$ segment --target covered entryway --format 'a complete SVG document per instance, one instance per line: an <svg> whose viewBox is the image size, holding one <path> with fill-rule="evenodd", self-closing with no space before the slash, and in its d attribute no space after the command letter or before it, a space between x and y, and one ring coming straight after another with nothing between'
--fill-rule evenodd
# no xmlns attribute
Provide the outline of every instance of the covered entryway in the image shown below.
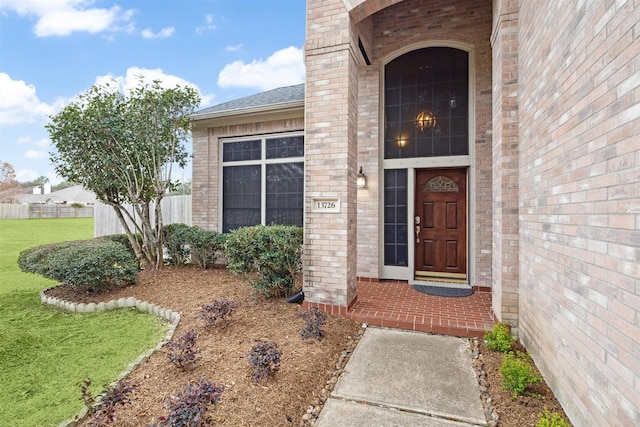
<svg viewBox="0 0 640 427"><path fill-rule="evenodd" d="M467 171L465 167L455 169L420 169L416 171L415 205L414 228L416 237L415 242L415 279L437 280L446 282L465 283L467 278L467 211L466 207L467 193Z"/></svg>

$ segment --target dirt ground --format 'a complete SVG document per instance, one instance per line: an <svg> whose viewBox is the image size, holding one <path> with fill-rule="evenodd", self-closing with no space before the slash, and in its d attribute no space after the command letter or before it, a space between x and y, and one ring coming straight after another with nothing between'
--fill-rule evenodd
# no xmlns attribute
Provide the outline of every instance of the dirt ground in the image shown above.
<svg viewBox="0 0 640 427"><path fill-rule="evenodd" d="M305 321L296 316L301 310L301 305L288 303L282 299L267 300L253 297L246 283L226 270L204 270L188 267L166 267L160 271L141 271L138 285L105 293L95 294L60 286L48 291L50 295L76 302L101 302L130 296L179 312L182 317L174 338L191 329L196 329L200 361L192 369L180 370L168 361L166 350L158 351L144 364L135 369L128 378L129 383L137 385L128 405L118 406L114 426L148 426L169 413L166 405L171 397L183 391L187 383L194 383L201 377L225 388L220 402L208 411L206 420L210 425L231 426L270 426L307 425L312 422L327 396L327 391L335 381L362 332L361 326L345 318L330 315L324 328L326 335L322 340L301 340L300 333ZM526 396L512 399L510 392L501 390L499 368L503 354L487 350L480 343L481 359L485 370L491 403L499 416L498 426L511 427L534 426L544 408L562 413L562 409L548 387L543 382L529 389L536 397ZM283 355L280 370L264 383L256 384L251 379L252 370L247 359L247 353L258 339L275 341ZM198 319L202 306L220 299L233 300L237 307L226 328L206 327L204 319ZM88 419L83 426L93 425Z"/></svg>
<svg viewBox="0 0 640 427"><path fill-rule="evenodd" d="M535 426L539 420L538 414L543 413L546 408L550 413L557 412L561 414L567 423L568 421L561 406L544 380L528 387L524 396L519 396L514 399L510 390L503 390L501 386L501 375L499 371L504 353L488 350L480 339L480 350L482 357L483 368L486 373L491 404L499 415L498 426L505 427L512 427ZM513 343L512 348L519 351L526 351L520 343ZM534 372L539 373L536 367Z"/></svg>

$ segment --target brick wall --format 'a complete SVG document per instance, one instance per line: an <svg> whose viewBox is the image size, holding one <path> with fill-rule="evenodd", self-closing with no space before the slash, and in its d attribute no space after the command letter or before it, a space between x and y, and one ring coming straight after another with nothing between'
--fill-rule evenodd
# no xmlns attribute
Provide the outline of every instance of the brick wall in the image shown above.
<svg viewBox="0 0 640 427"><path fill-rule="evenodd" d="M640 4L636 1L549 1L521 2L519 39L520 45L518 75L519 89L520 289L520 336L575 425L638 426L640 422Z"/></svg>
<svg viewBox="0 0 640 427"><path fill-rule="evenodd" d="M491 39L493 51L493 127L492 172L493 199L492 204L493 223L492 294L492 308L497 319L511 325L514 333L518 333L519 266L518 203L518 62L518 0L494 0L493 29Z"/></svg>
<svg viewBox="0 0 640 427"><path fill-rule="evenodd" d="M342 0L326 0L322 1L307 1L307 35L305 45L306 80L305 111L305 254L303 263L305 297L309 302L347 307L355 298L357 243L356 207L357 141L357 60L355 55L357 48L357 38L354 43L349 17ZM310 201L315 197L327 197L338 198L340 202L340 213L311 212Z"/></svg>

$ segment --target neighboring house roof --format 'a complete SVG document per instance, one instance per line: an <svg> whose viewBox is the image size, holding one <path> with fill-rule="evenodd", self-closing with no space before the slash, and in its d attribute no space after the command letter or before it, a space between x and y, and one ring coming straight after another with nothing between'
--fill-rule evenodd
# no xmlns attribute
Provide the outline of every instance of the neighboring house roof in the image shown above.
<svg viewBox="0 0 640 427"><path fill-rule="evenodd" d="M17 197L20 203L43 203L47 204L58 203L66 203L68 204L76 202L86 204L94 204L96 201L96 197L94 193L86 190L80 185L75 185L61 190L52 192L47 194L19 194Z"/></svg>
<svg viewBox="0 0 640 427"><path fill-rule="evenodd" d="M259 113L290 108L299 108L304 106L305 85L303 83L297 85L278 88L264 92L220 104L201 110L191 115L191 120L198 120L245 114Z"/></svg>

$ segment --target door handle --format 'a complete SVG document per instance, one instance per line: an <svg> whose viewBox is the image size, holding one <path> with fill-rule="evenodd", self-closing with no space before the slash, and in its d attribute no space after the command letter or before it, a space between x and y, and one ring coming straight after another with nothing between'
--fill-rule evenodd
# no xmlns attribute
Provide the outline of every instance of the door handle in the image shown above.
<svg viewBox="0 0 640 427"><path fill-rule="evenodd" d="M416 225L415 227L416 239L416 243L420 243L420 225Z"/></svg>

